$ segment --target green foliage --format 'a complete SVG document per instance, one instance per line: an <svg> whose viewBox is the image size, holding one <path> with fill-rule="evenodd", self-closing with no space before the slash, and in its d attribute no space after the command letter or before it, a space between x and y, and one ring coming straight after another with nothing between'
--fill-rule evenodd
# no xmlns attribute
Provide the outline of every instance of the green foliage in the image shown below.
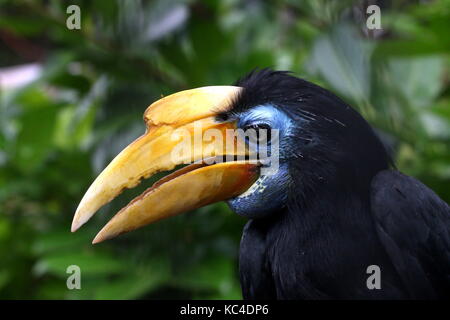
<svg viewBox="0 0 450 320"><path fill-rule="evenodd" d="M392 143L398 168L421 179L450 203L450 119L449 56L450 2L446 0L413 5L394 0L389 8L382 9L383 36L365 35L365 18L359 20L351 14L359 5L353 1L197 1L75 1L81 7L81 30L68 30L65 26L67 1L1 0L0 5L0 39L14 39L25 45L17 47L5 40L0 54L0 66L9 66L43 58L43 75L23 88L0 91L0 298L63 299L198 298L240 298L237 267L237 250L244 220L231 213L224 204L216 204L136 231L100 245L92 246L90 241L103 224L132 198L152 183L146 180L141 187L126 192L102 210L90 223L74 235L69 232L72 215L83 194L94 178L120 150L144 131L142 113L149 104L160 97L187 88L216 84L229 84L253 68L270 66L279 69L288 69L335 92L359 110ZM82 290L68 290L66 268L73 264L80 265L82 272Z"/></svg>

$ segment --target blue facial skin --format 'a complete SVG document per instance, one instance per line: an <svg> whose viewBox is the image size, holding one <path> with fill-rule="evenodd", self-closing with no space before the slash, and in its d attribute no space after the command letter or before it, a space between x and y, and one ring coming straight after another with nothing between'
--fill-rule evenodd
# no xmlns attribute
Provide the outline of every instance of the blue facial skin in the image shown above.
<svg viewBox="0 0 450 320"><path fill-rule="evenodd" d="M240 215L251 219L265 217L271 214L276 209L283 208L286 201L286 189L290 182L287 166L285 150L284 146L288 145L289 135L293 126L292 121L286 114L272 105L261 105L253 108L244 113L238 115L238 128L245 130L249 126L262 124L273 129L277 129L279 133L279 166L277 171L273 174L267 175L261 174L257 181L244 193L227 201L230 208L235 212ZM257 145L252 141L246 141L253 150L258 149ZM270 163L262 165L268 167ZM270 148L270 146L265 146L265 148ZM267 150L267 154L271 154Z"/></svg>

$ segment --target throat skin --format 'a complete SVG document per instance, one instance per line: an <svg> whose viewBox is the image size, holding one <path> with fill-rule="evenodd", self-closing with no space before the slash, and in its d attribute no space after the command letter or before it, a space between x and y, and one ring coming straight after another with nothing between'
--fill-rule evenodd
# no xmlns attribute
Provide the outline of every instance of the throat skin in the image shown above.
<svg viewBox="0 0 450 320"><path fill-rule="evenodd" d="M285 208L274 213L268 218L250 220L245 227L240 248L240 270L243 295L245 299L273 298L278 299L397 299L406 298L405 293L397 288L402 288L401 281L378 238L370 210L369 189L358 193L336 188L323 188L320 193L310 199L305 206L293 201ZM366 272L370 265L379 265L381 272L381 289L368 289L367 280L371 274Z"/></svg>

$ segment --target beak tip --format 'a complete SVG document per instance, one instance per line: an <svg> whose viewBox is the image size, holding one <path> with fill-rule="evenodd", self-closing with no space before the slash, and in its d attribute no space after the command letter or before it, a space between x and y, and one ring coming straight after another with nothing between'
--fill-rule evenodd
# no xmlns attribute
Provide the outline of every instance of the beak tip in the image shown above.
<svg viewBox="0 0 450 320"><path fill-rule="evenodd" d="M99 232L95 237L92 242L93 246L95 244L97 244L104 241L105 240L109 239L103 235L102 232Z"/></svg>
<svg viewBox="0 0 450 320"><path fill-rule="evenodd" d="M89 220L92 215L93 214L87 214L79 209L78 208L74 216L71 226L71 232L75 232L76 231Z"/></svg>
<svg viewBox="0 0 450 320"><path fill-rule="evenodd" d="M71 226L71 231L72 233L77 231L79 227L79 226L76 225L75 222L74 220Z"/></svg>
<svg viewBox="0 0 450 320"><path fill-rule="evenodd" d="M76 214L72 222L71 227L71 232L76 232L84 223L80 221L77 217L77 216Z"/></svg>

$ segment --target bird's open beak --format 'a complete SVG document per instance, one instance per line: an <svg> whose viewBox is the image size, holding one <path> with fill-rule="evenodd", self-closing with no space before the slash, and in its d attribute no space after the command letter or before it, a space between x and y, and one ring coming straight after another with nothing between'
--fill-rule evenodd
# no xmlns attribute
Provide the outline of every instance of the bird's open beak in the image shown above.
<svg viewBox="0 0 450 320"><path fill-rule="evenodd" d="M88 221L97 210L120 194L122 190L136 186L141 180L151 176L158 172L172 170L178 165L189 163L191 164L161 179L116 214L95 237L93 243L97 243L156 221L210 204L237 196L247 190L258 177L258 163L245 160L236 161L236 157L244 158L248 153L245 143L234 134L236 122L218 122L215 118L218 112L226 110L242 88L231 86L216 86L199 88L180 92L166 97L152 104L145 112L144 119L147 125L146 133L126 147L103 171L92 184L78 206L72 224L72 233ZM211 164L211 160L223 155L232 156L233 160L224 162Z"/></svg>

